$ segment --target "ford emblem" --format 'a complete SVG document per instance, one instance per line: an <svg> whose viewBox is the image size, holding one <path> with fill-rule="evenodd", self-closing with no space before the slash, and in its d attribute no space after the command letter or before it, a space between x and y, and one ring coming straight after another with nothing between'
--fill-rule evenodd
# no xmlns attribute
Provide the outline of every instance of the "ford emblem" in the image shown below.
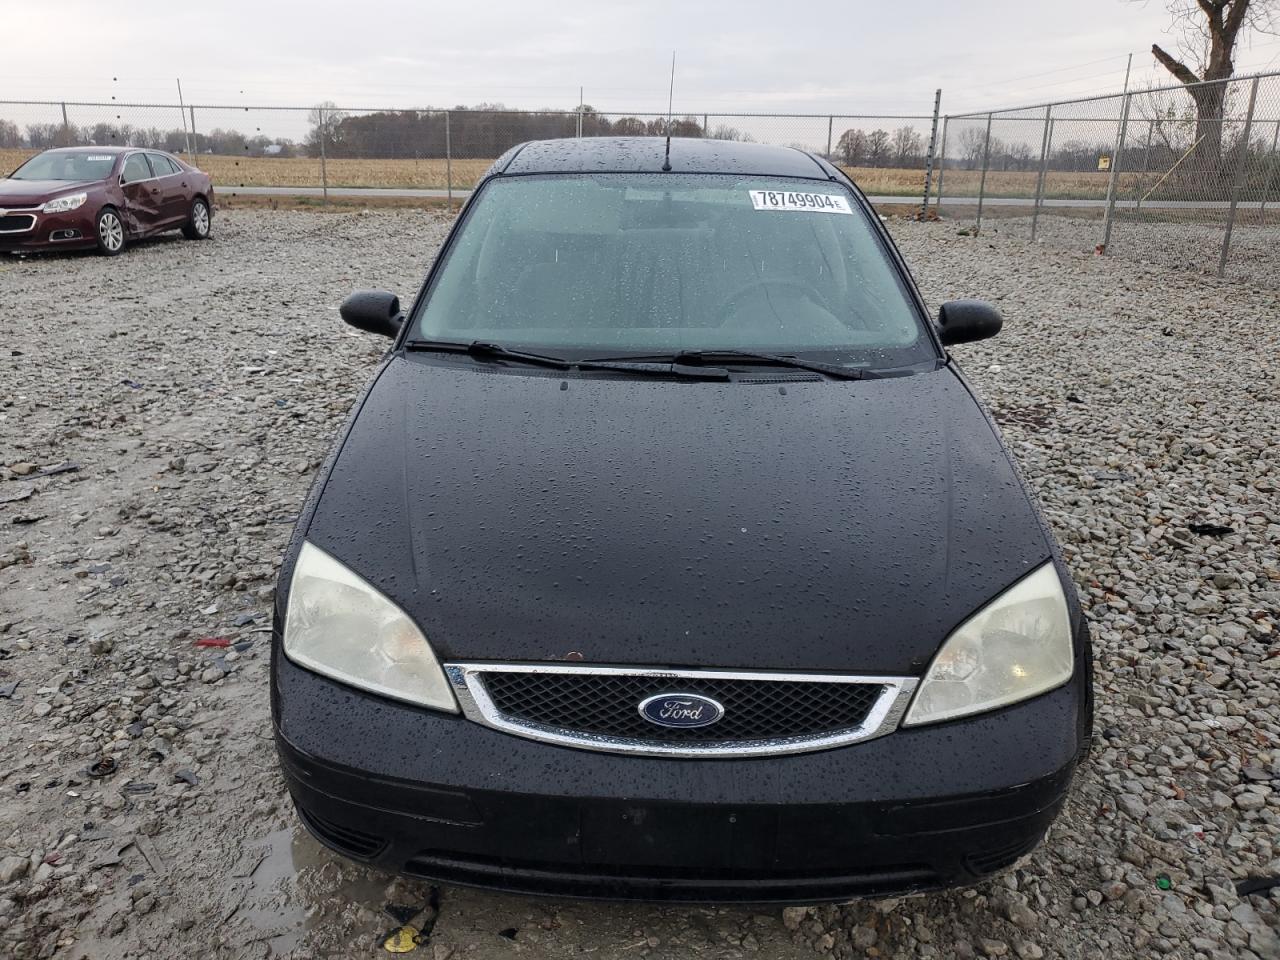
<svg viewBox="0 0 1280 960"><path fill-rule="evenodd" d="M712 698L689 693L672 692L660 694L646 698L638 706L639 712L644 719L659 726L678 728L694 728L707 726L720 720L724 714L724 706Z"/></svg>

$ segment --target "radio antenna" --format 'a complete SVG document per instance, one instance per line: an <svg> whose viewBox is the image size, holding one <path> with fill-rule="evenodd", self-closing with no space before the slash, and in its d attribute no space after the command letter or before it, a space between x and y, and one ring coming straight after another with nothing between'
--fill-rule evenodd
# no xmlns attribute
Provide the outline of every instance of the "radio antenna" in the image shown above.
<svg viewBox="0 0 1280 960"><path fill-rule="evenodd" d="M676 58L676 51L673 50L669 92L669 99L668 114L666 128L666 140L663 166L661 171L668 172L672 169L669 158L671 141L672 111L675 66Z"/></svg>

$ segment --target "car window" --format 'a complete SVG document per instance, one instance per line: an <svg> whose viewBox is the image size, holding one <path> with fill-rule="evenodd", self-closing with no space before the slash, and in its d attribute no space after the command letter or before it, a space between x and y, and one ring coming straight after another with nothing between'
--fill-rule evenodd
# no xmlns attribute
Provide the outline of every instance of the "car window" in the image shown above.
<svg viewBox="0 0 1280 960"><path fill-rule="evenodd" d="M143 154L132 154L126 159L122 173L123 182L129 183L152 178L152 173Z"/></svg>
<svg viewBox="0 0 1280 960"><path fill-rule="evenodd" d="M886 365L923 361L937 356L917 309L869 218L846 188L828 181L695 174L604 174L517 177L491 180L473 202L417 313L417 337L446 339L483 339L558 350L645 352L680 350L746 349L796 353Z"/></svg>
<svg viewBox="0 0 1280 960"><path fill-rule="evenodd" d="M87 181L105 179L110 173L117 157L113 154L102 154L52 151L40 154L30 159L11 175L13 179L30 180Z"/></svg>
<svg viewBox="0 0 1280 960"><path fill-rule="evenodd" d="M162 155L154 154L148 154L152 168L156 177L162 177L170 175L176 171L174 166L168 158Z"/></svg>

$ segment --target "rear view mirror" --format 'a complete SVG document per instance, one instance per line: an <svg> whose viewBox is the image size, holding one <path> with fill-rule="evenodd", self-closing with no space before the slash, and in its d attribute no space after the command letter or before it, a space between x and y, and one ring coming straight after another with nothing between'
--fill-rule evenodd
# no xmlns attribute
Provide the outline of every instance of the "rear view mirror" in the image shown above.
<svg viewBox="0 0 1280 960"><path fill-rule="evenodd" d="M1002 328L1003 319L996 307L985 301L973 299L961 299L944 303L939 310L939 321L941 338L943 345L952 345L985 339L995 336Z"/></svg>
<svg viewBox="0 0 1280 960"><path fill-rule="evenodd" d="M363 331L389 337L396 337L404 320L398 297L390 292L378 290L360 290L352 293L341 304L339 310L341 317L346 323Z"/></svg>

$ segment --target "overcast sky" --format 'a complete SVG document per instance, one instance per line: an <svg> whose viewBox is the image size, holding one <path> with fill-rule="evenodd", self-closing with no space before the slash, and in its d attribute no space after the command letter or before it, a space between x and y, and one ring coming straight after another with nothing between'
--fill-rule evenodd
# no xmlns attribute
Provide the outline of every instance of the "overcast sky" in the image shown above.
<svg viewBox="0 0 1280 960"><path fill-rule="evenodd" d="M187 103L307 105L327 100L354 107L448 106L497 101L512 107L576 106L580 84L589 104L606 111L665 111L671 50L677 49L675 112L748 111L878 113L926 113L936 86L943 89L943 112L1032 103L1122 88L1126 54L1133 51L1134 84L1167 81L1148 53L1152 42L1173 45L1164 0L906 0L875 4L851 0L695 2L529 2L525 0L450 2L217 0L211 3L122 4L91 0L0 0L4 35L23 41L7 43L0 65L0 99L173 102L180 76ZM1237 59L1239 72L1280 66L1280 39L1262 36Z"/></svg>

